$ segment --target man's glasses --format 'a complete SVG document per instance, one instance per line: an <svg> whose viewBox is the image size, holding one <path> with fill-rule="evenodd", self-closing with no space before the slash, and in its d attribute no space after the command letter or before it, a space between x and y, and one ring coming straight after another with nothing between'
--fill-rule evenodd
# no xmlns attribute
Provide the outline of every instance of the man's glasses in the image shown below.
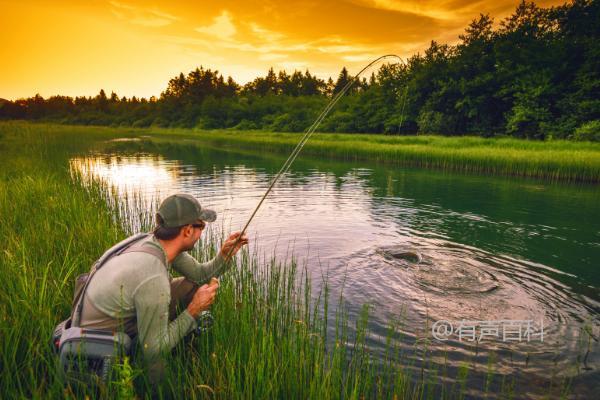
<svg viewBox="0 0 600 400"><path fill-rule="evenodd" d="M204 229L206 225L206 223L205 222L201 221L201 223L190 224L195 228L197 228Z"/></svg>

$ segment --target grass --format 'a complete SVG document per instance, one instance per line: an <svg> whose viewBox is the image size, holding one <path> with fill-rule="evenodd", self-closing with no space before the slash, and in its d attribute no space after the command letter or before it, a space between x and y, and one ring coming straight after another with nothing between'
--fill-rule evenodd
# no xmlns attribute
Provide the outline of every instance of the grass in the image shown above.
<svg viewBox="0 0 600 400"><path fill-rule="evenodd" d="M238 257L237 265L224 276L218 299L213 308L217 323L210 333L178 346L169 365L166 382L160 387L159 398L317 398L329 399L388 398L393 399L462 398L471 390L482 390L469 382L470 370L465 363L454 377L445 366L428 361L427 338L418 341L414 348L424 357L423 365L416 365L397 344L398 326L390 324L385 355L374 359L366 345L368 334L368 309L366 305L353 328L343 307L338 307L334 321L328 321L330 302L327 286L314 302L306 272L294 262L260 258L254 253L247 252ZM118 207L109 201L112 192L99 184L70 178L67 161L73 154L88 151L98 141L116 137L116 130L8 123L0 125L0 215L2 219L0 226L0 269L3 273L3 286L0 292L0 388L3 398L71 398L96 397L95 393L76 392L64 386L55 372L55 360L48 342L54 325L69 314L75 275L88 271L92 262L107 248L128 234L125 221L135 220L143 226L149 224L149 214L134 201L132 208ZM103 395L110 398L128 398L148 395L151 387L137 366L125 363L118 368L117 379ZM502 376L495 378L501 385L489 385L495 375L491 363L484 391L509 399L515 387ZM216 231L196 255L200 258L209 258L221 237Z"/></svg>
<svg viewBox="0 0 600 400"><path fill-rule="evenodd" d="M339 134L315 133L304 147L303 152L315 156L346 160L368 160L402 166L411 166L480 174L531 177L560 181L600 182L600 143L557 140L544 142L509 138L487 138L468 136L461 137L425 136L394 136L367 134ZM142 128L78 127L46 124L40 124L49 130L76 129L96 134L113 135L149 136L156 141L184 141L192 145L242 148L289 154L298 142L301 134L225 130L203 131L184 129ZM15 122L19 124L32 124L27 122Z"/></svg>
<svg viewBox="0 0 600 400"><path fill-rule="evenodd" d="M341 134L315 134L307 143L303 151L311 155L349 160L370 160L392 164L474 173L542 178L552 180L600 182L600 144L567 142L568 141L537 142L506 138L498 139L487 139L478 137L396 136ZM267 151L290 152L300 137L295 134L255 133L236 133L219 131L210 133L200 132L196 136L200 144L207 142L217 146L248 147Z"/></svg>

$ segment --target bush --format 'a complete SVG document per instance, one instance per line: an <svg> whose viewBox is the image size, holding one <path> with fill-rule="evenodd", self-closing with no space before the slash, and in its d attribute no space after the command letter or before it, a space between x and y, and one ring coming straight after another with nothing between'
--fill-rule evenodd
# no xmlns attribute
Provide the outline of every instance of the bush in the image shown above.
<svg viewBox="0 0 600 400"><path fill-rule="evenodd" d="M152 119L150 118L141 118L143 119L136 120L132 125L132 127L136 128L145 127L149 127L152 122Z"/></svg>
<svg viewBox="0 0 600 400"><path fill-rule="evenodd" d="M253 121L251 121L244 119L238 123L234 128L234 129L241 130L254 130L259 129L259 126Z"/></svg>
<svg viewBox="0 0 600 400"><path fill-rule="evenodd" d="M294 109L290 109L290 111L277 116L269 127L271 131L284 132L302 132L311 126L312 120L312 116L306 108L298 108Z"/></svg>
<svg viewBox="0 0 600 400"><path fill-rule="evenodd" d="M419 114L417 122L418 126L418 133L423 134L439 134L445 132L444 116L442 113L435 111L428 111L422 110Z"/></svg>
<svg viewBox="0 0 600 400"><path fill-rule="evenodd" d="M168 121L161 117L155 117L153 121L151 125L151 126L156 127L168 127L169 124Z"/></svg>
<svg viewBox="0 0 600 400"><path fill-rule="evenodd" d="M385 120L383 133L388 134L416 134L418 130L418 126L416 122L412 120L408 119L408 117L400 114L393 114L389 119Z"/></svg>
<svg viewBox="0 0 600 400"><path fill-rule="evenodd" d="M582 125L575 130L573 137L574 140L581 141L585 141L600 142L600 120L593 120L595 121L590 121Z"/></svg>
<svg viewBox="0 0 600 400"><path fill-rule="evenodd" d="M349 132L356 132L355 120L353 115L349 112L339 110L335 111L323 121L323 123L319 129L326 132L338 132L342 133Z"/></svg>
<svg viewBox="0 0 600 400"><path fill-rule="evenodd" d="M511 135L516 137L534 139L545 139L545 133L542 128L543 125L551 120L551 115L548 109L538 98L539 94L533 96L528 93L518 94L515 104L510 112L506 116L506 132Z"/></svg>

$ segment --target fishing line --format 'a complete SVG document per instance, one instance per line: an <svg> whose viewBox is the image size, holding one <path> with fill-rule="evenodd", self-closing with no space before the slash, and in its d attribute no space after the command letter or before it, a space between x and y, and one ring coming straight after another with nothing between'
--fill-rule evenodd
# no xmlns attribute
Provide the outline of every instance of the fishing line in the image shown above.
<svg viewBox="0 0 600 400"><path fill-rule="evenodd" d="M226 257L227 260L246 231L249 225L272 189L281 176L286 173L308 140L326 116L337 103L350 88L360 77L363 73L374 65L388 58L397 58L401 63L401 58L395 54L390 54L379 57L371 62L361 70L358 74L348 81L344 87L334 96L311 125L305 132L301 139L293 150L271 182L266 191L258 203L232 247L231 247Z"/></svg>
<svg viewBox="0 0 600 400"><path fill-rule="evenodd" d="M399 133L402 128L402 127L404 120L405 115L404 112L405 107L408 88L408 84L405 84L405 88L403 97L403 101L401 109L401 115L400 124L398 130Z"/></svg>

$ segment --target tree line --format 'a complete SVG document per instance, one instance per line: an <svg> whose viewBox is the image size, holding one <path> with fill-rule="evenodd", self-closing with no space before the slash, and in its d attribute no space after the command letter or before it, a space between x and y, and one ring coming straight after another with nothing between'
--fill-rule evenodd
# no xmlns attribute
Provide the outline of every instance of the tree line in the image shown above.
<svg viewBox="0 0 600 400"><path fill-rule="evenodd" d="M358 80L319 127L321 131L355 133L473 135L490 136L506 135L534 139L561 138L600 141L600 0L574 0L561 6L541 8L532 2L522 1L511 15L501 21L495 29L492 16L482 14L468 25L455 46L432 41L423 54L416 54L401 64L385 64L369 76ZM0 119L21 119L55 121L60 123L142 127L155 126L166 127L256 129L297 132L305 130L331 98L353 78L343 67L336 79L322 80L308 71L276 72L271 67L266 75L242 85L216 71L201 66L185 75L181 73L169 81L167 87L158 98L119 97L114 91L109 96L102 90L94 97L53 96L46 99L39 95L14 101L0 100Z"/></svg>

